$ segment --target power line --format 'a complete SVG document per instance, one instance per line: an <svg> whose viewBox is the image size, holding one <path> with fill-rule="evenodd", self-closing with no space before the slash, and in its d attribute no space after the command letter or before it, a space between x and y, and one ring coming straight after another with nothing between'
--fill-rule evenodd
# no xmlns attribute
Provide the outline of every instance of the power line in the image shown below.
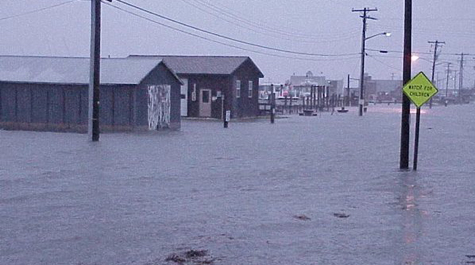
<svg viewBox="0 0 475 265"><path fill-rule="evenodd" d="M49 6L26 12L14 15L1 18L0 17L0 21L11 19L19 17L26 16L32 14L37 13L51 9L78 1L79 0L72 0L70 1L61 3Z"/></svg>
<svg viewBox="0 0 475 265"><path fill-rule="evenodd" d="M310 58L294 57L268 53L245 48L227 43L215 40L193 33L189 32L183 30L157 21L130 11L103 1L102 2L106 5L121 11L137 17L159 25L191 36L212 42L226 46L242 50L264 55L282 58L290 59L294 60L311 61L329 61L353 59L359 58L354 56L350 56L342 58L322 59Z"/></svg>
<svg viewBox="0 0 475 265"><path fill-rule="evenodd" d="M245 41L230 37L207 30L173 19L167 17L140 7L136 5L131 4L121 0L115 0L118 2L143 12L160 18L179 25L185 27L210 35L220 38L254 47L285 53L300 55L311 56L328 57L332 57L351 56L359 53L343 54L323 54L315 53L301 52L283 49L253 43Z"/></svg>
<svg viewBox="0 0 475 265"><path fill-rule="evenodd" d="M370 55L366 55L375 61L385 66L394 70L397 70L398 72L402 72L402 69L391 66L387 64L382 61L375 58L375 56Z"/></svg>
<svg viewBox="0 0 475 265"><path fill-rule="evenodd" d="M279 31L267 28L257 24L252 23L240 17L233 15L228 15L222 12L216 13L211 12L204 8L187 0L181 0L185 3L205 13L220 19L238 27L246 29L256 33L262 34L268 36L282 40L295 41L306 43L310 43L335 42L355 38L355 35L351 36L331 39L322 39L322 37L313 37L313 35L303 35L288 33L284 31Z"/></svg>
<svg viewBox="0 0 475 265"><path fill-rule="evenodd" d="M383 50L387 53L394 53L403 54L403 52L402 51L394 50ZM417 54L423 54L432 55L432 53L428 52L419 52L415 51L412 53ZM366 50L372 51L376 51L378 52L382 50L377 49L371 49L367 48Z"/></svg>
<svg viewBox="0 0 475 265"><path fill-rule="evenodd" d="M237 20L248 25L260 28L264 28L275 33L282 34L289 36L298 36L301 38L307 38L305 39L312 38L321 39L323 34L315 35L304 32L295 31L294 29L290 29L293 31L286 31L281 28L266 26L265 22L259 21L257 22L246 19L241 16L229 11L231 9L224 7L220 7L216 4L212 4L211 2L200 0L191 0L205 6L221 15L223 15ZM348 32L348 36L355 35Z"/></svg>

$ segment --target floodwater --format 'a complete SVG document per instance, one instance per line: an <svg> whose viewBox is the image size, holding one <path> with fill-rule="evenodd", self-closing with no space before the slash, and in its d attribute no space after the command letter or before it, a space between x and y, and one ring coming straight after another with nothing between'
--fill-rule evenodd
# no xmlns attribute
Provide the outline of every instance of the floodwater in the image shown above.
<svg viewBox="0 0 475 265"><path fill-rule="evenodd" d="M354 107L346 114L323 113L316 117L291 116L277 120L273 125L266 119L230 123L229 129L223 129L220 122L184 120L181 132L168 132L136 134L102 134L100 143L89 143L85 134L0 131L0 264L10 265L67 264L75 265L124 264L142 265L189 264L241 265L338 264L475 264L475 120L473 116L475 105L424 108L421 123L418 171L399 171L400 106L371 105L365 116L359 117ZM415 130L413 114L411 132Z"/></svg>

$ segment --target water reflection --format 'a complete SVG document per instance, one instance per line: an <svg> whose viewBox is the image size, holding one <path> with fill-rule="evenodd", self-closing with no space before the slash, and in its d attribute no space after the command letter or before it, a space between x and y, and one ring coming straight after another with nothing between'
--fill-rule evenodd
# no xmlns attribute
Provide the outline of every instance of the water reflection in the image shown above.
<svg viewBox="0 0 475 265"><path fill-rule="evenodd" d="M421 189L417 181L417 172L402 172L399 179L400 194L399 195L399 203L402 216L401 230L402 232L401 259L399 264L409 265L422 264L422 258L424 255L423 251L420 245L421 236L423 235L423 218L424 214L421 210L418 204L421 197Z"/></svg>

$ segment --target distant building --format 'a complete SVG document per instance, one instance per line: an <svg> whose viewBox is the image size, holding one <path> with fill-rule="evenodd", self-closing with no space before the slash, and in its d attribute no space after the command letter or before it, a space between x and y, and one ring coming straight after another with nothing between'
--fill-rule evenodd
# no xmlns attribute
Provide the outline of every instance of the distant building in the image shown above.
<svg viewBox="0 0 475 265"><path fill-rule="evenodd" d="M344 96L347 90L344 87L344 81L342 80L329 80L327 81L328 85L330 94L334 94L338 96Z"/></svg>
<svg viewBox="0 0 475 265"><path fill-rule="evenodd" d="M15 56L0 56L0 128L7 129L63 131L87 132L88 116L88 92L90 59L85 58ZM101 59L100 84L100 131L106 131L179 129L181 120L180 113L180 88L181 82L171 69L160 59L151 60L119 58L121 59Z"/></svg>
<svg viewBox="0 0 475 265"><path fill-rule="evenodd" d="M366 100L377 102L378 101L389 101L400 100L402 96L402 84L403 84L402 80L379 80L373 79L367 74L365 74L365 80L364 84L365 90L365 96Z"/></svg>
<svg viewBox="0 0 475 265"><path fill-rule="evenodd" d="M225 99L226 109L231 111L231 118L253 117L258 116L259 112L258 100L259 94L259 79L264 77L261 71L249 57L241 56L187 56L155 55L151 56L145 55L133 55L128 58L160 58L179 76L183 84L181 88L182 107L181 112L181 116L196 117L200 117L221 118L223 106L220 96L224 95Z"/></svg>
<svg viewBox="0 0 475 265"><path fill-rule="evenodd" d="M325 77L326 76L314 76L312 72L308 71L305 76L292 75L289 80L290 82L291 90L295 91L295 94L300 97L307 96L310 94L311 88L313 86L327 87L328 85L327 81Z"/></svg>

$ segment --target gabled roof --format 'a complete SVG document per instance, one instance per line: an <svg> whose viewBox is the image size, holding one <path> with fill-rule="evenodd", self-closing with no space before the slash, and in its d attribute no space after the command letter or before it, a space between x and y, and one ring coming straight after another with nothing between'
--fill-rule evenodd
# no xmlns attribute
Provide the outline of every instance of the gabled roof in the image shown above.
<svg viewBox="0 0 475 265"><path fill-rule="evenodd" d="M259 77L263 77L263 74L250 58L246 56L187 56L165 55L132 55L128 58L160 58L174 71L178 74L199 74L222 75L231 75L243 64L249 60L259 75Z"/></svg>
<svg viewBox="0 0 475 265"><path fill-rule="evenodd" d="M67 84L89 84L90 74L90 58L68 57L49 57L27 56L0 56L0 82L44 83ZM153 60L147 59L113 58L102 58L100 64L100 84L130 84L134 85L139 84L155 67L164 62L157 58Z"/></svg>

